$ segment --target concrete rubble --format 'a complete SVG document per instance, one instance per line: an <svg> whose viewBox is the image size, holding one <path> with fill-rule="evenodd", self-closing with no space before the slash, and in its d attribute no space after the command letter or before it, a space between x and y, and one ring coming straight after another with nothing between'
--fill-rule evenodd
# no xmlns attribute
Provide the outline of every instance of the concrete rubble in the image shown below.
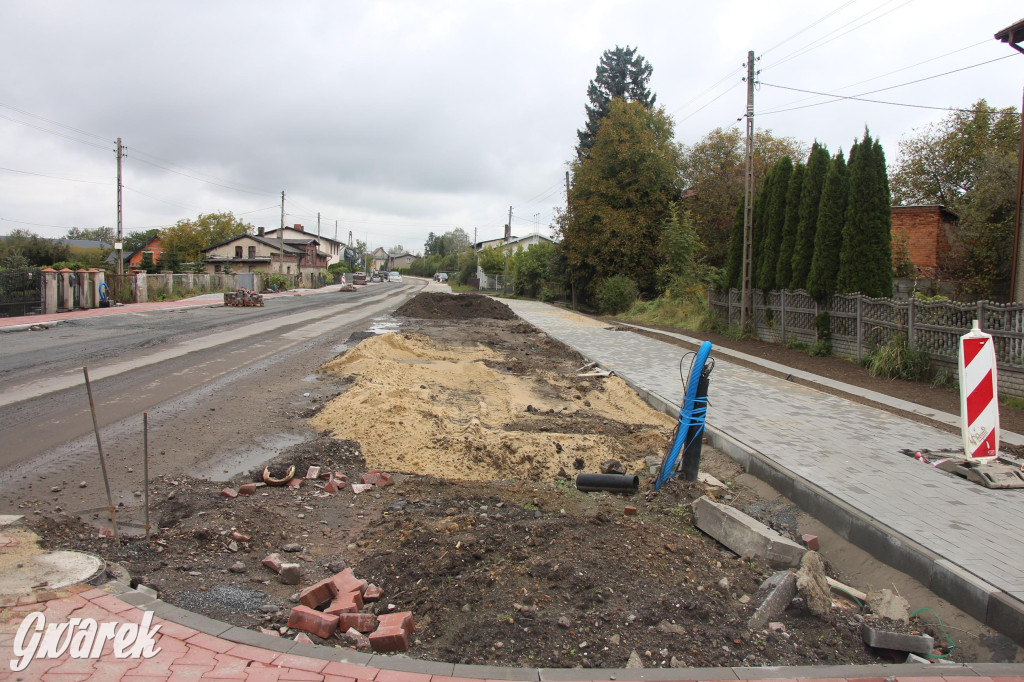
<svg viewBox="0 0 1024 682"><path fill-rule="evenodd" d="M693 503L695 525L700 529L740 556L765 558L773 567L779 568L798 567L807 549L782 536L761 523L732 507L715 502L707 496L702 496Z"/></svg>

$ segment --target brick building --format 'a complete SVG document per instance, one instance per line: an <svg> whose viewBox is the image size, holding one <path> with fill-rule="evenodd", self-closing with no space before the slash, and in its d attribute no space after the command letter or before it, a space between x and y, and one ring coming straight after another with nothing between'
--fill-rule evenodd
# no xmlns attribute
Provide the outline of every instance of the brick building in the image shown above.
<svg viewBox="0 0 1024 682"><path fill-rule="evenodd" d="M893 255L894 262L903 255L898 247L900 241L905 241L910 262L916 267L916 277L926 279L936 279L941 265L950 247L950 240L958 220L958 216L941 205L914 205L910 206L893 206L891 210Z"/></svg>

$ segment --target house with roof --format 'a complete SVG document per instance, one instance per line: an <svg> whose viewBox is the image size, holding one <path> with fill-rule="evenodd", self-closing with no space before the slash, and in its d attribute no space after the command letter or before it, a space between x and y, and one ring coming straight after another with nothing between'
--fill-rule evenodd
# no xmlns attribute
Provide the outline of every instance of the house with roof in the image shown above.
<svg viewBox="0 0 1024 682"><path fill-rule="evenodd" d="M300 224L283 227L283 238L286 242L300 240L316 239L319 250L327 255L328 260L327 265L331 265L344 259L346 247L344 243L334 239L320 235L314 235L306 230L304 226ZM280 229L264 230L264 237L277 240Z"/></svg>
<svg viewBox="0 0 1024 682"><path fill-rule="evenodd" d="M540 243L555 243L552 239L538 233L531 233L522 237L514 237L506 226L506 237L477 242L473 246L475 252L479 252L487 248L501 249L509 256L521 249L526 250ZM481 289L494 289L500 287L497 276L487 275L478 264L476 275Z"/></svg>
<svg viewBox="0 0 1024 682"><path fill-rule="evenodd" d="M261 234L238 236L203 250L203 262L207 273L223 273L227 271L237 273L255 272L300 275L316 272L327 267L329 255L319 250L319 241L311 236L301 239L268 239L260 227Z"/></svg>

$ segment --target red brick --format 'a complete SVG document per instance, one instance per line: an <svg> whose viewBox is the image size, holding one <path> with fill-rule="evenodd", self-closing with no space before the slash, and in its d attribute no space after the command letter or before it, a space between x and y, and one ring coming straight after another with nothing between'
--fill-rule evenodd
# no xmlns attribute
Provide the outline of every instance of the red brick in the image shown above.
<svg viewBox="0 0 1024 682"><path fill-rule="evenodd" d="M378 619L382 628L389 627L401 627L406 633L411 635L415 631L413 616L412 612L406 611L380 615Z"/></svg>
<svg viewBox="0 0 1024 682"><path fill-rule="evenodd" d="M372 584L368 584L362 596L364 602L372 602L377 601L382 598L383 594L382 589Z"/></svg>
<svg viewBox="0 0 1024 682"><path fill-rule="evenodd" d="M290 488L296 488L300 487L304 484L304 480L300 478L295 477L290 480L286 485Z"/></svg>
<svg viewBox="0 0 1024 682"><path fill-rule="evenodd" d="M346 633L351 627L362 633L372 632L375 628L377 624L377 618L374 614L368 613L340 613L339 616L339 630Z"/></svg>
<svg viewBox="0 0 1024 682"><path fill-rule="evenodd" d="M249 496L254 494L260 486L262 484L252 483L246 483L239 487L238 493L244 496Z"/></svg>
<svg viewBox="0 0 1024 682"><path fill-rule="evenodd" d="M386 653L405 651L409 649L408 633L400 627L396 626L390 627L379 627L369 638L372 649L377 652Z"/></svg>
<svg viewBox="0 0 1024 682"><path fill-rule="evenodd" d="M812 551L817 551L819 548L819 541L817 535L805 534L801 536L801 539L807 548Z"/></svg>
<svg viewBox="0 0 1024 682"><path fill-rule="evenodd" d="M235 531L233 531L230 536L234 540L238 542L248 542L251 540L251 536Z"/></svg>
<svg viewBox="0 0 1024 682"><path fill-rule="evenodd" d="M381 471L374 470L366 473L360 476L360 483L365 484L371 484L380 487L384 487L393 485L394 481L391 475Z"/></svg>
<svg viewBox="0 0 1024 682"><path fill-rule="evenodd" d="M220 492L220 496L227 498L233 498L237 497L238 493L234 489L230 488L225 488Z"/></svg>
<svg viewBox="0 0 1024 682"><path fill-rule="evenodd" d="M358 591L353 591L342 594L340 594L326 607L325 612L330 614L355 613L359 611L363 605L361 597Z"/></svg>
<svg viewBox="0 0 1024 682"><path fill-rule="evenodd" d="M367 586L367 581L356 578L351 568L347 568L331 578L335 586L335 594L344 594L354 591L358 591L361 596Z"/></svg>
<svg viewBox="0 0 1024 682"><path fill-rule="evenodd" d="M636 515L638 510L636 506L626 506L623 511L624 515Z"/></svg>
<svg viewBox="0 0 1024 682"><path fill-rule="evenodd" d="M305 476L306 479L315 479L319 478L320 474L320 466L310 466L309 467Z"/></svg>
<svg viewBox="0 0 1024 682"><path fill-rule="evenodd" d="M320 612L302 605L292 608L287 625L292 628L305 631L323 638L328 638L337 630L338 622L338 616Z"/></svg>
<svg viewBox="0 0 1024 682"><path fill-rule="evenodd" d="M262 564L276 573L280 573L283 562L279 554L277 553L273 553L262 559Z"/></svg>
<svg viewBox="0 0 1024 682"><path fill-rule="evenodd" d="M333 472L333 479L337 484L344 483L348 483L348 476L340 472Z"/></svg>
<svg viewBox="0 0 1024 682"><path fill-rule="evenodd" d="M315 643L304 633L301 632L295 636L294 641L299 642L310 644Z"/></svg>
<svg viewBox="0 0 1024 682"><path fill-rule="evenodd" d="M317 609L330 602L336 595L336 588L330 577L317 583L301 591L299 595L299 599L302 604L313 609Z"/></svg>
<svg viewBox="0 0 1024 682"><path fill-rule="evenodd" d="M332 480L330 480L325 484L324 489L324 493L335 494L340 490L338 488Z"/></svg>

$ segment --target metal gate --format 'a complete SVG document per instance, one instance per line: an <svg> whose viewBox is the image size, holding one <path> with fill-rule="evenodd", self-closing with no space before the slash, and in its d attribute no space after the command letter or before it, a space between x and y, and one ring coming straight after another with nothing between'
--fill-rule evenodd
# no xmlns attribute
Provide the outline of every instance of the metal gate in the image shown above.
<svg viewBox="0 0 1024 682"><path fill-rule="evenodd" d="M115 275L117 274L107 274L105 280L109 290L109 297L112 302L123 303L133 303L135 299L133 292L132 285L133 275L129 274Z"/></svg>
<svg viewBox="0 0 1024 682"><path fill-rule="evenodd" d="M242 289L255 290L255 274L250 272L251 273L237 273L237 288Z"/></svg>
<svg viewBox="0 0 1024 682"><path fill-rule="evenodd" d="M39 314L42 309L42 279L39 270L23 270L21 271L6 271L0 272L0 317L6 317Z"/></svg>

